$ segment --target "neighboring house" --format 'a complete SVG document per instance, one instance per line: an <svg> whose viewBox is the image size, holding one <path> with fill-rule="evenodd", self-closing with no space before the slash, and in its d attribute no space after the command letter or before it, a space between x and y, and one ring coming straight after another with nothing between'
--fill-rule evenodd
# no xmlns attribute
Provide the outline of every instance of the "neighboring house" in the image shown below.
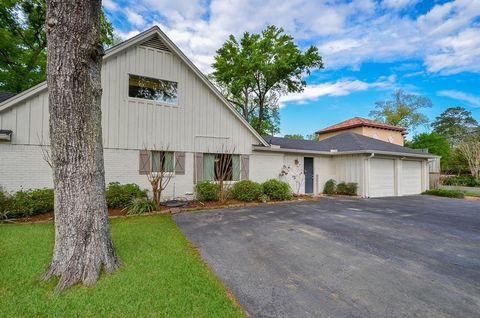
<svg viewBox="0 0 480 318"><path fill-rule="evenodd" d="M273 178L279 178L283 165L290 165L297 161L305 172L300 193L319 193L328 179L358 183L360 195L365 197L416 194L428 188L427 160L435 156L352 133L338 135L320 142L291 140L273 137L263 138L249 125L193 64L158 27L154 27L106 51L102 71L102 123L106 182L138 183L143 188L150 188L145 174L159 169L161 162L173 175L164 197L191 196L198 180L216 180L216 167L222 156L233 156L227 172L231 181L249 179L260 182ZM45 82L0 103L0 186L9 191L32 188L52 187L51 169L44 159L49 147L48 90ZM291 175L282 177L296 188Z"/></svg>
<svg viewBox="0 0 480 318"><path fill-rule="evenodd" d="M404 137L406 134L406 129L401 127L390 125L364 118L359 117L355 117L337 124L327 127L316 132L316 134L319 140L323 140L344 132L351 132L377 139L403 146L404 144Z"/></svg>

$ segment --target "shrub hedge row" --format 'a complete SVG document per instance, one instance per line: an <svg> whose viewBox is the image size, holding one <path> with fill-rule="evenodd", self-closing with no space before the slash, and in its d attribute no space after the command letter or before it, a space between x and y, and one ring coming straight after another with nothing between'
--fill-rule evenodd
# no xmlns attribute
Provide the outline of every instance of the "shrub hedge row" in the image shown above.
<svg viewBox="0 0 480 318"><path fill-rule="evenodd" d="M262 184L249 180L244 180L236 182L229 191L228 196L234 199L245 201L254 201L258 200L262 201L273 200L290 200L293 196L290 186L285 182L275 179L271 179ZM197 198L201 201L215 201L219 199L219 187L217 183L210 181L202 181L197 184L196 187Z"/></svg>
<svg viewBox="0 0 480 318"><path fill-rule="evenodd" d="M357 183L348 183L342 182L337 184L335 180L331 179L325 183L325 184L323 193L329 195L339 194L342 195L352 195L352 196L357 194L358 187Z"/></svg>
<svg viewBox="0 0 480 318"><path fill-rule="evenodd" d="M434 195L437 196L455 198L464 198L464 192L462 191L457 190L437 189L431 189L426 191L422 194L430 195Z"/></svg>
<svg viewBox="0 0 480 318"><path fill-rule="evenodd" d="M476 187L480 187L480 178L476 178L470 175L466 175L462 176L453 176L443 177L440 182L444 185L455 186L463 186Z"/></svg>

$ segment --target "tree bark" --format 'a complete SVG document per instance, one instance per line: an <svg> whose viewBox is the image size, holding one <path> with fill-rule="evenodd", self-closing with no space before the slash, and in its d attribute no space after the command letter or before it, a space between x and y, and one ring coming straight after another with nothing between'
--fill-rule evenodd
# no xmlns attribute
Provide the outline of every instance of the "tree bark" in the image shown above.
<svg viewBox="0 0 480 318"><path fill-rule="evenodd" d="M51 154L55 195L55 242L52 260L42 278L49 279L52 275L61 277L56 290L62 290L80 282L88 286L94 284L98 279L102 267L108 272L112 272L121 266L112 242L108 221L108 213L105 196L105 185L101 119L101 73L103 50L100 33L100 22L101 0L47 0L47 37L48 47L47 80L49 96Z"/></svg>

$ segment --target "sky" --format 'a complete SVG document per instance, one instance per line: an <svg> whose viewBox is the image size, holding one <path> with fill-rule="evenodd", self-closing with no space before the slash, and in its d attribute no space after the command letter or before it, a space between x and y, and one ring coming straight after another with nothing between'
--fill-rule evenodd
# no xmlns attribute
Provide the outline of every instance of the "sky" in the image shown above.
<svg viewBox="0 0 480 318"><path fill-rule="evenodd" d="M312 45L318 48L325 65L325 69L315 70L306 78L308 84L303 92L281 97L280 121L281 135L297 133L304 135L355 116L367 117L377 101L387 100L396 89L425 96L432 100L434 106L423 111L431 121L449 106L461 106L472 112L473 116L480 122L480 0L460 0L452 1L430 0L353 0L347 1L275 0L103 0L103 6L118 35L125 40L155 25L159 26L204 73L210 73L216 50L221 47L231 33L238 38L246 31L259 33L268 25L272 24L282 28L293 37L302 51ZM409 135L431 130L429 127L420 127Z"/></svg>

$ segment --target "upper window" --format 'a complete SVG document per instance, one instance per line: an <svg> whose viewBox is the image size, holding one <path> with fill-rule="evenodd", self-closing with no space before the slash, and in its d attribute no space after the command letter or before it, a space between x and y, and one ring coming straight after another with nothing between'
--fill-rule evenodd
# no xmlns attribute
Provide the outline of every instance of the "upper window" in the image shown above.
<svg viewBox="0 0 480 318"><path fill-rule="evenodd" d="M176 82L163 80L140 76L134 75L129 75L129 97L133 97L138 98L147 99L169 104L177 104L178 96L177 97L178 83Z"/></svg>

